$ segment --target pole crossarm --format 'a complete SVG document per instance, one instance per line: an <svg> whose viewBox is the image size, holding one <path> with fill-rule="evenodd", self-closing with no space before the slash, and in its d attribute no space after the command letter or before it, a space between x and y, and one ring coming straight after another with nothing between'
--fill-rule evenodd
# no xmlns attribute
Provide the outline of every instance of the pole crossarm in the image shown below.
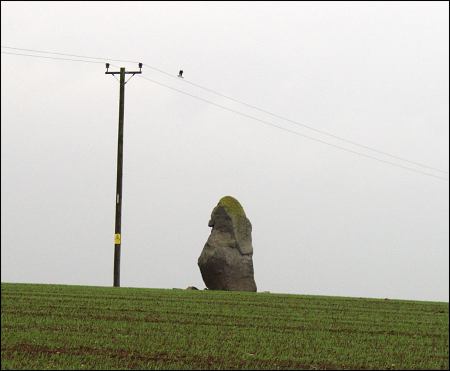
<svg viewBox="0 0 450 371"><path fill-rule="evenodd" d="M141 71L125 71L125 74L140 74L143 72ZM110 74L114 75L115 74L119 74L120 76L120 71L116 71L112 72L108 71L104 73L106 74Z"/></svg>
<svg viewBox="0 0 450 371"><path fill-rule="evenodd" d="M125 69L124 67L120 68L120 71L109 71L110 63L106 63L106 70L105 74L112 74L112 75L124 73L125 74L140 74L142 73L141 69L142 70L143 63L138 63L139 71L125 71Z"/></svg>

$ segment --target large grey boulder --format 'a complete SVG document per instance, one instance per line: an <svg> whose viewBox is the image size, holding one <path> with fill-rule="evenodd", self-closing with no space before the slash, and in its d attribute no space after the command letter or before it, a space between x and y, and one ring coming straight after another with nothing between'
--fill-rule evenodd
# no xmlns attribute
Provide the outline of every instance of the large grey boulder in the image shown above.
<svg viewBox="0 0 450 371"><path fill-rule="evenodd" d="M248 291L257 291L254 274L252 257L253 253L252 240L251 236L252 226L239 202L232 197L228 196L222 198L212 212L208 226L212 227L211 233L206 243L198 260L198 264L204 281L208 289L215 290Z"/></svg>

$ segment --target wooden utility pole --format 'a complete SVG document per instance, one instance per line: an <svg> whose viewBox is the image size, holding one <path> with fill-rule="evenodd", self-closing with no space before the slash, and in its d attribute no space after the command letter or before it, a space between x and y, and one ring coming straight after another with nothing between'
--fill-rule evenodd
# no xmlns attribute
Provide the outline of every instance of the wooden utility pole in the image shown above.
<svg viewBox="0 0 450 371"><path fill-rule="evenodd" d="M123 142L124 120L124 98L126 81L125 80L125 74L133 74L130 78L137 74L141 74L142 63L139 63L139 67L140 71L126 71L124 67L120 67L120 72L109 72L109 63L106 63L106 70L105 74L120 74L120 88L119 111L118 145L117 160L117 170L116 193L115 227L114 247L114 268L113 287L120 287L120 267L121 245L121 225L122 203L122 185L123 163Z"/></svg>

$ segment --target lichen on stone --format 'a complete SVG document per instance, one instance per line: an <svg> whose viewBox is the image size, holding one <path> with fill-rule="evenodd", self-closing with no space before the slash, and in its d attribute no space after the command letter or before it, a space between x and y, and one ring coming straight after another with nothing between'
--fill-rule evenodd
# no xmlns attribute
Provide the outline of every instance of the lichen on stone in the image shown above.
<svg viewBox="0 0 450 371"><path fill-rule="evenodd" d="M234 198L230 196L226 196L221 198L218 204L218 206L222 206L230 215L237 216L244 216L245 218L245 213L243 208L239 202Z"/></svg>

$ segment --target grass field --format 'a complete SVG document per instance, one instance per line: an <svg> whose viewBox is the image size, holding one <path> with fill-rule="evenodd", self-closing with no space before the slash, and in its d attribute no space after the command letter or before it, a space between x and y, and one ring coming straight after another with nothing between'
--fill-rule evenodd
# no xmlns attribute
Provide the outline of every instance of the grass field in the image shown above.
<svg viewBox="0 0 450 371"><path fill-rule="evenodd" d="M96 287L53 285L10 284L1 283L1 369L449 369L448 303L252 293Z"/></svg>

